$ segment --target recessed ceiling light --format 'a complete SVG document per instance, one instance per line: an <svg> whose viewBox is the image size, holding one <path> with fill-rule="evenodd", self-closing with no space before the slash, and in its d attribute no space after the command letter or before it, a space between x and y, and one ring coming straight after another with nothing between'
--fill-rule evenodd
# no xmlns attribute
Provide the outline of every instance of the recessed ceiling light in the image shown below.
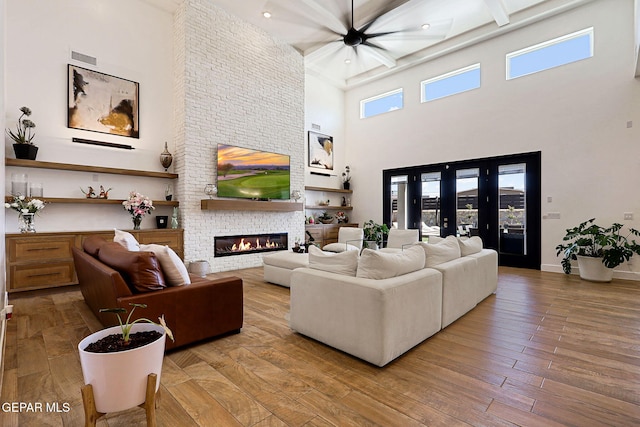
<svg viewBox="0 0 640 427"><path fill-rule="evenodd" d="M351 60L349 59L344 59L346 60L344 61L346 65L347 63L347 65L351 63Z"/></svg>
<svg viewBox="0 0 640 427"><path fill-rule="evenodd" d="M269 11L265 11L262 13L264 18L268 18L267 19L272 17L272 15Z"/></svg>
<svg viewBox="0 0 640 427"><path fill-rule="evenodd" d="M423 24L421 27L423 30L426 30L430 28L430 24L428 23Z"/></svg>

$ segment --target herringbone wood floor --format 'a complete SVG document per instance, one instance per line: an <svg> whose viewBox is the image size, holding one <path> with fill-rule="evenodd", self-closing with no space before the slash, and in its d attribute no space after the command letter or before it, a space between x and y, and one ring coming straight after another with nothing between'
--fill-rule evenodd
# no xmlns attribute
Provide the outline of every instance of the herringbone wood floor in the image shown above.
<svg viewBox="0 0 640 427"><path fill-rule="evenodd" d="M497 295L490 296L468 314L384 368L374 367L291 331L288 327L289 289L263 283L261 267L233 272L244 279L245 322L243 332L173 352L166 355L161 384L161 404L157 412L160 426L335 426L368 425L402 426L507 425L540 426L566 425L583 426L640 426L640 282L621 281L605 284L584 282L575 277L535 271L501 268ZM100 327L75 287L61 290L10 296L15 308L8 329L2 402L69 403L72 409L65 413L31 413L13 414L0 412L0 426L83 425L83 413L80 391L82 377L76 347L80 339ZM143 409L135 409L101 418L99 426L145 425Z"/></svg>

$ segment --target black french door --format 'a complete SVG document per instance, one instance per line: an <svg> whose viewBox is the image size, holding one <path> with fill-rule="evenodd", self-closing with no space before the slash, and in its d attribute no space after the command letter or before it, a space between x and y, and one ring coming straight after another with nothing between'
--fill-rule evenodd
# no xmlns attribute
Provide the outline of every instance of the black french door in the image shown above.
<svg viewBox="0 0 640 427"><path fill-rule="evenodd" d="M540 241L541 211L540 168L541 152L529 153L389 170L384 170L384 223L393 228L418 228L424 241L431 235L481 236L485 247L498 250L500 265L540 269Z"/></svg>

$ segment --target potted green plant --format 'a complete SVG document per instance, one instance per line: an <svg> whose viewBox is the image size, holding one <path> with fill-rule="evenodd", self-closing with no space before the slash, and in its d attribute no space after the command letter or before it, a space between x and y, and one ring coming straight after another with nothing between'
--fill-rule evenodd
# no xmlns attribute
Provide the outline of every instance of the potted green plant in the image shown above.
<svg viewBox="0 0 640 427"><path fill-rule="evenodd" d="M150 374L157 374L156 393L159 387L166 339L167 334L173 341L172 333L161 316L158 324L144 317L131 321L132 314L137 307L146 308L146 304L131 304L133 307L124 323L119 314L128 312L125 308L104 309L100 311L117 313L119 325L96 332L81 340L78 347L85 385L91 385L96 410L100 413L119 412L142 404L146 401L147 378Z"/></svg>
<svg viewBox="0 0 640 427"><path fill-rule="evenodd" d="M562 266L565 273L570 274L572 270L571 260L577 260L581 279L603 282L610 282L613 276L613 269L631 258L633 254L640 254L640 247L635 240L628 241L629 235L640 236L640 231L630 228L626 235L621 234L623 224L615 223L607 228L595 224L595 217L572 228L566 230L566 234L563 238L563 243L556 246L557 256L562 255Z"/></svg>
<svg viewBox="0 0 640 427"><path fill-rule="evenodd" d="M328 213L327 211L323 211L321 215L317 218L321 223L325 224L329 224L333 222L333 216L329 214Z"/></svg>
<svg viewBox="0 0 640 427"><path fill-rule="evenodd" d="M9 136L14 142L13 147L15 155L17 159L24 159L35 160L37 155L38 147L34 145L32 141L36 134L31 130L36 127L34 122L27 118L22 118L25 116L29 117L33 112L26 106L20 108L21 114L18 119L16 133L6 128L6 131Z"/></svg>
<svg viewBox="0 0 640 427"><path fill-rule="evenodd" d="M373 220L369 220L364 223L363 227L364 237L363 247L368 248L374 249L381 246L384 238L388 233L390 228L385 224L381 224L375 223Z"/></svg>

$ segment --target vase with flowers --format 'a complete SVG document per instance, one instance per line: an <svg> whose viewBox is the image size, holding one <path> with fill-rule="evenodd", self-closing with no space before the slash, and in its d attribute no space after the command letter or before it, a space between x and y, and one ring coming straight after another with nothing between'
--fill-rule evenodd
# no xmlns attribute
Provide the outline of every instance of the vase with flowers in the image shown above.
<svg viewBox="0 0 640 427"><path fill-rule="evenodd" d="M343 189L348 190L350 189L350 178L351 180L350 172L350 168L347 164L347 166L345 166L345 171L342 173Z"/></svg>
<svg viewBox="0 0 640 427"><path fill-rule="evenodd" d="M29 117L32 113L31 109L25 106L20 108L21 115L19 116L15 132L6 128L6 131L10 138L14 141L13 148L17 159L24 159L35 160L37 153L38 147L32 143L36 133L32 131L36 126L34 122L27 118L23 118L26 116Z"/></svg>
<svg viewBox="0 0 640 427"><path fill-rule="evenodd" d="M19 214L19 229L21 233L34 233L36 232L34 220L36 214L44 208L45 204L42 200L34 198L29 199L22 195L13 196L13 200L9 203L5 203L5 208L16 210Z"/></svg>
<svg viewBox="0 0 640 427"><path fill-rule="evenodd" d="M147 197L132 190L129 195L128 199L122 203L125 210L131 214L134 226L133 230L139 230L142 219L145 215L150 213L155 208L151 200Z"/></svg>

